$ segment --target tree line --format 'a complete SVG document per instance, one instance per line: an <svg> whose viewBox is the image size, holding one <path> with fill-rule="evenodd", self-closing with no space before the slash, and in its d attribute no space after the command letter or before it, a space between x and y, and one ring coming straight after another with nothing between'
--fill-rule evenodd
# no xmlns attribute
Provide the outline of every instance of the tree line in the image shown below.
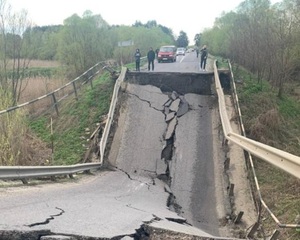
<svg viewBox="0 0 300 240"><path fill-rule="evenodd" d="M300 63L300 0L286 0L272 5L269 0L244 0L237 8L237 10L222 14L222 16L216 19L213 27L204 31L199 36L201 42L207 44L212 54L220 55L225 58L229 58L232 62L237 63L246 68L256 75L257 82L261 83L262 79L268 80L272 86L278 89L278 97L282 98L284 90L284 83L299 77Z"/></svg>
<svg viewBox="0 0 300 240"><path fill-rule="evenodd" d="M164 44L185 45L187 46L188 42L185 32L181 32L179 38L175 37L171 29L165 26L158 24L154 19L144 24L137 21L132 26L118 25L110 25L102 18L100 14L94 14L89 10L85 11L81 17L75 14L65 19L62 25L42 26L33 26L28 19L27 12L23 11L19 13L14 12L6 0L0 0L0 87L11 92L15 103L18 101L22 85L22 79L25 75L29 64L32 59L49 60L54 60L59 61L64 68L65 74L68 78L76 77L99 61L113 59L123 63L132 62L135 48L139 48L144 56L145 56L150 47L157 48ZM118 43L131 40L135 45L129 46L119 47Z"/></svg>

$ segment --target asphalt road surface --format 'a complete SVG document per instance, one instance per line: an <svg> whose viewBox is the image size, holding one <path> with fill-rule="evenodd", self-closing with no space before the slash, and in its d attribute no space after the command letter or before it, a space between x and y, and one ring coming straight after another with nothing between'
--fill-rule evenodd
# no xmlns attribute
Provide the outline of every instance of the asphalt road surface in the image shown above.
<svg viewBox="0 0 300 240"><path fill-rule="evenodd" d="M29 232L27 231L39 232L39 236L45 235L57 235L102 238L125 237L142 239L140 231L145 231L144 224L154 227L193 235L230 237L227 229L220 224L220 219L225 218L227 201L225 195L222 173L222 167L224 159L219 133L220 125L217 109L217 99L212 95L185 94L181 95L162 92L159 88L148 85L143 86L128 83L119 99L118 109L114 123L113 134L107 159L109 168L75 181L15 188L0 188L0 240L1 233L9 231L13 234L17 231ZM190 53L178 58L176 63L156 63L155 71L199 72L199 61L194 53Z"/></svg>

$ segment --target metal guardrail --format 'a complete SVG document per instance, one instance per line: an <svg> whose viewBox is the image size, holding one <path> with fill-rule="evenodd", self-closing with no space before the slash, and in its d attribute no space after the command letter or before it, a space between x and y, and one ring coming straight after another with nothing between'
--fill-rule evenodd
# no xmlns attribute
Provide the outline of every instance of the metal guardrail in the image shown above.
<svg viewBox="0 0 300 240"><path fill-rule="evenodd" d="M263 160L267 161L272 164L275 165L271 159L275 159L275 161L279 161L282 159L281 156L282 151L277 152L273 150L279 150L273 148L269 149L269 146L264 145L264 144L256 149L257 144L261 145L261 143L254 141L240 135L231 132L231 128L230 123L228 126L228 117L224 116L225 112L222 110L221 118L223 119L222 124L224 120L224 125L223 127L227 133L231 137L228 139L237 139L233 142L250 152L250 147L251 148L255 147L251 152L255 151L259 149L263 149L265 148L270 150L267 152L262 152L255 156L261 155L261 158L267 156L269 157ZM251 154L249 154L249 159L251 168L253 175L257 193L260 201L262 205L267 211L276 223L278 227L283 228L300 228L300 224L287 224L281 223L275 215L269 208L263 199L261 193L260 188ZM229 66L231 73L232 80L233 86L233 92L235 104L236 109L238 113L241 126L241 130L243 135L245 136L245 131L242 119L242 115L240 110L238 98L234 81L234 78L230 62L229 61ZM284 152L284 153L292 156L288 156L292 161L291 166L288 162L287 167L290 171L295 172L292 168L295 163L299 168L299 164L293 161L294 155ZM218 87L220 90L220 84L219 77L218 75L214 77L218 83ZM224 95L222 95L223 91L222 90L221 96L224 100ZM258 211L261 211L260 207L257 206ZM269 151L275 155L269 155ZM298 179L300 173L298 171ZM225 107L225 104L222 106ZM257 215L261 215L260 213ZM215 67L216 69L216 64Z"/></svg>
<svg viewBox="0 0 300 240"><path fill-rule="evenodd" d="M214 66L214 73L216 86L216 90L218 95L220 114L223 129L224 133L226 139L233 142L252 154L268 162L292 175L300 179L300 157L283 151L278 149L259 142L253 140L235 133L233 131L230 124L227 113L226 108L225 102L224 95L220 82L216 65L216 60Z"/></svg>
<svg viewBox="0 0 300 240"><path fill-rule="evenodd" d="M104 155L105 150L108 137L113 119L114 114L116 105L118 100L118 95L121 84L123 81L127 71L127 69L126 67L122 67L121 73L116 81L114 88L109 111L107 121L103 132L102 137L100 141L100 163L103 163Z"/></svg>
<svg viewBox="0 0 300 240"><path fill-rule="evenodd" d="M0 167L0 179L24 179L29 178L46 177L60 175L68 175L80 172L82 172L94 169L98 169L103 165L100 163L88 163L84 164L81 164L65 166L20 166L4 167Z"/></svg>

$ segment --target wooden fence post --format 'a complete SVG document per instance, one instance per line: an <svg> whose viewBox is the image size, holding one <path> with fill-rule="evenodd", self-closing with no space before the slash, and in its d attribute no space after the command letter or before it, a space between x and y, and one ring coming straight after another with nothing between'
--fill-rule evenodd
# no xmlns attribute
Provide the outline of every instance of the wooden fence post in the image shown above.
<svg viewBox="0 0 300 240"><path fill-rule="evenodd" d="M73 86L76 100L78 101L77 89L76 88L75 82L73 82Z"/></svg>
<svg viewBox="0 0 300 240"><path fill-rule="evenodd" d="M53 100L55 108L57 115L59 115L58 106L57 100L56 99L54 91L51 95L52 95Z"/></svg>

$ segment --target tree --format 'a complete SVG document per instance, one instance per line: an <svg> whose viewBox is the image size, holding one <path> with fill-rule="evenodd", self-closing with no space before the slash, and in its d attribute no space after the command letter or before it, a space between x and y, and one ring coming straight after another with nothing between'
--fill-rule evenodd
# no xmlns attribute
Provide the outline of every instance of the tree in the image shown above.
<svg viewBox="0 0 300 240"><path fill-rule="evenodd" d="M64 25L61 31L60 31L58 51L58 59L64 64L68 66L70 76L77 76L97 62L105 60L109 56L105 55L113 48L113 43L108 39L109 26L103 18L99 15L92 15L91 11L86 11L82 18L75 14L64 20Z"/></svg>
<svg viewBox="0 0 300 240"><path fill-rule="evenodd" d="M176 41L177 47L184 47L186 48L188 46L189 42L187 35L184 31L180 31L180 33Z"/></svg>
<svg viewBox="0 0 300 240"><path fill-rule="evenodd" d="M13 99L14 105L19 100L20 94L22 90L22 79L24 76L25 71L31 59L30 57L30 53L24 46L24 39L22 35L25 31L31 24L27 19L27 11L21 11L20 13L16 13L12 12L11 6L6 4L6 0L0 0L0 47L1 51L0 60L2 63L0 69L0 84L5 91L10 91Z"/></svg>
<svg viewBox="0 0 300 240"><path fill-rule="evenodd" d="M121 57L123 63L128 63L134 61L133 56L136 48L139 48L142 55L144 57L151 46L154 49L158 48L162 45L168 44L173 45L175 44L174 38L168 34L162 31L161 27L155 27L149 28L145 26L134 27L124 26L120 26L114 27L110 31L114 33L116 39L119 41L125 41L132 40L134 44L133 46L119 47L115 48L114 53L114 58L121 62Z"/></svg>
<svg viewBox="0 0 300 240"><path fill-rule="evenodd" d="M26 49L29 49L31 53L32 58L36 59L47 60L55 60L55 58L57 51L59 39L59 31L61 30L63 26L61 25L55 25L53 26L36 26L27 28L23 35L24 41L25 46L26 44Z"/></svg>
<svg viewBox="0 0 300 240"><path fill-rule="evenodd" d="M201 43L201 35L202 35L200 32L198 35L197 33L194 37L195 46L200 47Z"/></svg>
<svg viewBox="0 0 300 240"><path fill-rule="evenodd" d="M221 17L216 20L212 29L207 29L202 33L201 40L203 44L208 43L211 52L229 58L250 70L251 72L256 74L256 79L259 84L262 84L262 79L268 80L273 86L278 88L278 96L282 97L284 90L285 83L291 79L300 68L300 45L299 41L300 35L300 7L299 0L285 0L272 6L269 0L245 0L239 6L235 12L224 13Z"/></svg>

